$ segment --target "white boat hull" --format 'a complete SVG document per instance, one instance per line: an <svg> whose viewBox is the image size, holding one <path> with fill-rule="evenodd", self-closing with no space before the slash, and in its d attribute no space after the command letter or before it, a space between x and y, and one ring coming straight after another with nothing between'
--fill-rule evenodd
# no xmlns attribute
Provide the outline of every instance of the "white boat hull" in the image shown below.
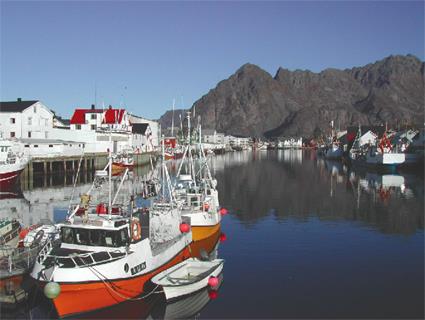
<svg viewBox="0 0 425 320"><path fill-rule="evenodd" d="M207 287L210 277L218 277L223 269L224 260L218 259L212 261L197 262L196 259L189 259L179 264L162 272L154 277L151 282L162 286L166 299L170 300L191 294ZM203 275L205 272L205 276L197 281L186 284L187 283L171 283L172 279L177 279L190 278L190 270L193 270L197 268L185 268L193 263L200 263L211 264L215 262L216 264L211 272L206 273L207 270L201 270ZM181 278L172 278L176 274Z"/></svg>

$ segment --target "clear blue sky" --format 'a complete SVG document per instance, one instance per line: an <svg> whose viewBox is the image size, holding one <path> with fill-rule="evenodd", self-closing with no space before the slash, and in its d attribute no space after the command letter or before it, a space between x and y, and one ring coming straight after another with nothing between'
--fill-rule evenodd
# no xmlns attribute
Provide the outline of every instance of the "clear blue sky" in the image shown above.
<svg viewBox="0 0 425 320"><path fill-rule="evenodd" d="M424 1L381 2L377 1L348 2L344 1L286 2L152 2L133 1L85 2L57 1L53 2L1 2L1 88L0 97L2 101L14 100L18 97L25 99L39 99L62 116L70 116L75 107L87 107L94 102L95 85L97 84L97 102L117 106L122 102L131 112L150 118L157 118L170 107L173 97L177 99L176 107L181 107L181 96L186 108L247 62L256 64L273 75L279 66L291 69L306 69L320 71L328 67L343 68L363 65L383 58L391 54L413 54L424 61Z"/></svg>

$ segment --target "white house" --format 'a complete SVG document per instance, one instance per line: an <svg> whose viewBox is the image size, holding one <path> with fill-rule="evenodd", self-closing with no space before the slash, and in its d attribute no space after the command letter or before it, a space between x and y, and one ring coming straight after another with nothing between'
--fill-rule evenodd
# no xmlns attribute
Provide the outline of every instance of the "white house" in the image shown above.
<svg viewBox="0 0 425 320"><path fill-rule="evenodd" d="M159 123L159 122L143 118L143 117L138 116L130 114L129 117L129 121L132 125L137 124L148 124L148 125L150 132L150 134L148 130L148 140L147 144L149 148L153 148L154 150L159 148L161 140L161 129Z"/></svg>
<svg viewBox="0 0 425 320"><path fill-rule="evenodd" d="M225 144L225 137L224 133L217 133L217 131L215 130L207 129L203 129L202 132L202 141L205 143L221 144Z"/></svg>
<svg viewBox="0 0 425 320"><path fill-rule="evenodd" d="M0 102L0 137L4 139L22 138L37 139L47 139L52 138L52 134L54 113L39 100L22 101L19 97L16 101Z"/></svg>

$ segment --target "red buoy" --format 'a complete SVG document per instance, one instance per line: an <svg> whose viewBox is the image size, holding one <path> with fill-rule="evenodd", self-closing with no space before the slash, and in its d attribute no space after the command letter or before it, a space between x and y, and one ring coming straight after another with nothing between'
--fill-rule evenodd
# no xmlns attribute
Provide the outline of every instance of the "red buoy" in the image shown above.
<svg viewBox="0 0 425 320"><path fill-rule="evenodd" d="M220 242L225 242L227 239L227 237L225 233L221 233L219 238Z"/></svg>
<svg viewBox="0 0 425 320"><path fill-rule="evenodd" d="M181 223L179 229L180 227L180 231L183 233L186 233L190 231L190 227L189 224L185 223Z"/></svg>
<svg viewBox="0 0 425 320"><path fill-rule="evenodd" d="M228 212L229 211L225 208L221 208L220 210L220 214L222 215L226 215Z"/></svg>
<svg viewBox="0 0 425 320"><path fill-rule="evenodd" d="M208 292L209 298L212 300L216 299L218 296L218 292L216 290L212 290Z"/></svg>
<svg viewBox="0 0 425 320"><path fill-rule="evenodd" d="M216 287L219 283L219 281L217 277L211 276L208 280L208 285L211 287Z"/></svg>

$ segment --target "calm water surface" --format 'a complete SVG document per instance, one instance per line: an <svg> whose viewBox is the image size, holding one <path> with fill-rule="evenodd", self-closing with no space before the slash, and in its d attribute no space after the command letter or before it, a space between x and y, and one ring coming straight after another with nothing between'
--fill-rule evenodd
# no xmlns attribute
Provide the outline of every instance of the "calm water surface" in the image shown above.
<svg viewBox="0 0 425 320"><path fill-rule="evenodd" d="M221 241L216 249L218 256L226 260L220 289L214 294L205 290L185 300L167 306L161 293L154 294L146 300L122 304L114 308L84 316L96 318L167 318L179 315L206 319L227 318L424 318L424 186L423 171L398 174L383 174L348 168L337 162L328 162L317 158L313 152L293 151L271 151L267 152L237 152L211 158L211 168L218 181L220 203L231 212L223 219ZM35 181L33 190L25 190L14 198L0 199L1 216L11 211L23 222L29 224L44 219L63 220L69 200L70 186L47 186L55 182ZM55 316L50 303L36 294L30 302L13 313L2 312L2 317L37 318L50 318ZM138 169L129 190L138 193L138 176L145 176L148 169ZM90 179L88 175L79 186L82 190L86 190ZM177 166L170 164L172 171Z"/></svg>

